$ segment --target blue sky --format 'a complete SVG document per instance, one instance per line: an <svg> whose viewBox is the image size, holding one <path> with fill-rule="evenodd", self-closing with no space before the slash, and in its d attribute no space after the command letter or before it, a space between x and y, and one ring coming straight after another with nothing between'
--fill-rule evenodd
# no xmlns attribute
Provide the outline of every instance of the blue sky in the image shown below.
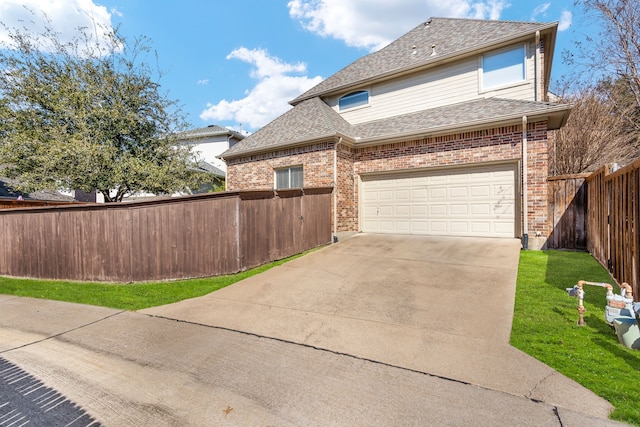
<svg viewBox="0 0 640 427"><path fill-rule="evenodd" d="M571 0L536 1L532 0L393 0L183 0L179 2L167 0L1 0L0 5L0 20L11 27L25 18L24 6L45 12L56 30L67 36L75 27L88 25L93 21L106 26L118 27L129 40L139 35L148 36L158 56L160 69L165 72L159 83L170 98L179 100L193 128L216 124L252 133L290 108L287 102L358 58L382 47L430 17L456 17L550 22L560 21L552 78L557 79L568 70L562 64L561 51L572 47L572 41L580 38L590 29L581 27L585 21ZM0 41L5 37L0 28Z"/></svg>

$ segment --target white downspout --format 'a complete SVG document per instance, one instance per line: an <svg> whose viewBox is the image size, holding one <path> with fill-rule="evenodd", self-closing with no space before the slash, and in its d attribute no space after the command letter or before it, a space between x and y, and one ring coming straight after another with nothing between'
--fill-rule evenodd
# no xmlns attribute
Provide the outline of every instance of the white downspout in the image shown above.
<svg viewBox="0 0 640 427"><path fill-rule="evenodd" d="M334 148L334 166L333 164L334 176L333 184L334 188L333 207L334 212L333 225L333 240L335 244L338 241L337 236L337 225L338 215L337 211L338 207L338 168L338 147L342 141L342 137L340 137Z"/></svg>
<svg viewBox="0 0 640 427"><path fill-rule="evenodd" d="M534 75L535 73L534 80L535 87L534 94L534 101L538 101L542 100L540 84L542 80L540 76L540 31L536 31L535 38L536 48L535 52L534 67Z"/></svg>
<svg viewBox="0 0 640 427"><path fill-rule="evenodd" d="M528 181L527 174L528 176L527 153L527 117L525 114L522 118L522 171L523 179L522 183L523 199L523 233L522 242L523 249L528 249Z"/></svg>

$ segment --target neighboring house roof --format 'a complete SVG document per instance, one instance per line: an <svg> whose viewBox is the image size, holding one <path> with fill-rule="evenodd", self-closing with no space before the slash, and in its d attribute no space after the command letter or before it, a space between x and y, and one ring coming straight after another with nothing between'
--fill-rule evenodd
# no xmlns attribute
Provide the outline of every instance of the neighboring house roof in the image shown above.
<svg viewBox="0 0 640 427"><path fill-rule="evenodd" d="M242 140L245 136L238 132L216 125L209 125L209 126L201 128L181 132L176 135L179 140L183 140L198 139L216 136L221 136L225 135L237 138L237 139Z"/></svg>
<svg viewBox="0 0 640 427"><path fill-rule="evenodd" d="M193 170L200 172L209 173L214 175L220 177L224 178L226 176L225 172L211 164L205 161L200 160L195 166L194 164Z"/></svg>
<svg viewBox="0 0 640 427"><path fill-rule="evenodd" d="M507 43L513 43L520 38L529 37L537 31L548 32L555 38L557 23L543 23L440 18L431 18L382 49L357 60L293 100L290 104L295 105L307 99L317 96L323 96L345 90L354 86L393 77L399 74L419 68L433 66L452 59L472 54ZM545 70L551 70L552 50L555 42L553 39L547 48Z"/></svg>
<svg viewBox="0 0 640 427"><path fill-rule="evenodd" d="M341 137L355 146L374 144L379 140L404 139L454 131L470 130L476 127L508 122L521 123L522 117L526 115L531 119L538 117L545 117L549 119L549 129L555 129L564 125L570 105L496 98L479 99L420 111L352 125L319 98L314 98L304 101L222 154L222 158L229 159L253 153L264 152L332 138Z"/></svg>
<svg viewBox="0 0 640 427"><path fill-rule="evenodd" d="M27 194L19 191L14 188L18 181L4 177L0 177L0 197L7 198L16 198L20 196L27 200L65 201L74 201L73 197L63 195L56 191L44 190L32 192Z"/></svg>

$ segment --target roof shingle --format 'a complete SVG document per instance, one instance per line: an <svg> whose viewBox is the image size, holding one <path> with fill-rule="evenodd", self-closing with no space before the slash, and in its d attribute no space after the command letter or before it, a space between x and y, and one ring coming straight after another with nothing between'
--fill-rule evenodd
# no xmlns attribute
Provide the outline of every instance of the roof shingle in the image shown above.
<svg viewBox="0 0 640 427"><path fill-rule="evenodd" d="M366 82L371 79L440 61L453 55L480 50L507 40L555 27L556 23L545 23L439 18L431 18L380 50L363 57L352 63L293 100L290 104L295 105L304 100L316 96L322 96L331 92ZM432 55L434 45L436 54Z"/></svg>
<svg viewBox="0 0 640 427"><path fill-rule="evenodd" d="M415 134L467 128L476 124L492 123L501 120L513 120L526 115L554 114L558 123L565 119L570 106L550 103L523 101L494 98L481 99L444 106L353 125L349 123L322 100L322 96L348 88L355 89L358 84L382 77L387 77L463 55L470 54L531 35L537 31L555 31L557 23L544 23L438 18L433 18L420 25L379 51L357 60L292 101L293 108L222 154L226 159L292 146L322 139L342 136L355 145L373 140ZM432 55L433 44L436 54Z"/></svg>
<svg viewBox="0 0 640 427"><path fill-rule="evenodd" d="M496 98L479 99L420 111L352 125L347 122L318 97L303 102L222 154L222 158L233 158L256 152L262 152L307 141L342 136L352 141L356 145L374 140L414 134L439 132L444 130L463 129L479 124L518 119L525 115L530 116L564 113L570 109L571 105Z"/></svg>

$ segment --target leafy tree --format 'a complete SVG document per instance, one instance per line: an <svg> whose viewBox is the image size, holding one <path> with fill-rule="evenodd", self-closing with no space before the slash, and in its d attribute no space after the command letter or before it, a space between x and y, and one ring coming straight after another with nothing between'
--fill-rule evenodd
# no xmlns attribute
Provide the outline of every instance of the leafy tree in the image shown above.
<svg viewBox="0 0 640 427"><path fill-rule="evenodd" d="M186 127L176 101L167 98L153 79L153 70L145 59L150 53L147 39L140 38L129 44L117 31L110 31L107 42L99 42L86 27L78 29L78 35L70 42L62 42L49 23L41 34L31 33L25 29L11 28L1 24L9 34L9 41L0 45L0 164L4 165L3 174L18 179L22 191L49 189L75 189L101 192L107 201L121 201L127 195L143 192L166 194L198 187L193 181L195 174L190 171L190 147L175 145L174 134Z"/></svg>

